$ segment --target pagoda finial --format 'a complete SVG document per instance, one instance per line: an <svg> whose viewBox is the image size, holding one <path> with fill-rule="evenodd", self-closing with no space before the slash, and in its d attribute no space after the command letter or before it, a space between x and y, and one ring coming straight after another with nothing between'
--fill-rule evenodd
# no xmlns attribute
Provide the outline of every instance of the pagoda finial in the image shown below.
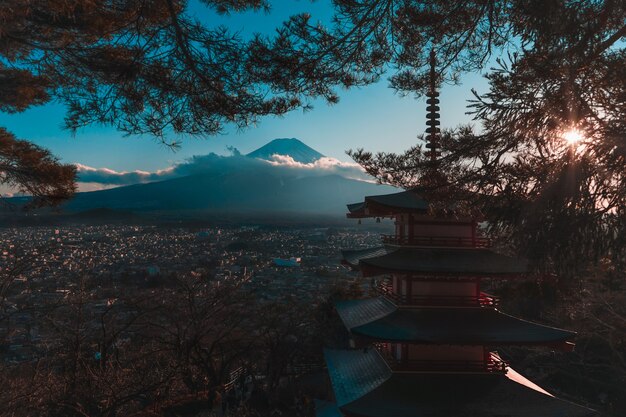
<svg viewBox="0 0 626 417"><path fill-rule="evenodd" d="M439 152L440 145L439 141L440 135L440 130L438 126L440 125L439 102L439 92L436 91L437 87L436 58L434 50L431 50L430 55L430 86L427 95L427 123L428 128L426 129L427 137L427 142L426 147L428 150L426 153L432 163L435 164L440 153Z"/></svg>

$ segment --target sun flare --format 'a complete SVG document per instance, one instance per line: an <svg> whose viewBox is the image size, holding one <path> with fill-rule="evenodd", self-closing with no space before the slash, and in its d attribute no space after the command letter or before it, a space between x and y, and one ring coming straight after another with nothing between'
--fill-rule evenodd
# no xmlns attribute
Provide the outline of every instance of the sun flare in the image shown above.
<svg viewBox="0 0 626 417"><path fill-rule="evenodd" d="M584 139L584 137L582 133L577 129L573 128L568 130L564 132L562 136L565 141L569 144L572 145L576 144L582 140Z"/></svg>

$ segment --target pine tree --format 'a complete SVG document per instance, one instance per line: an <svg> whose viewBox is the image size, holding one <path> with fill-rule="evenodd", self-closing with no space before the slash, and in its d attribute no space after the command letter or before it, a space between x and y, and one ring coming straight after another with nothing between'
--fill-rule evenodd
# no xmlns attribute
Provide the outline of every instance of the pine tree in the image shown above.
<svg viewBox="0 0 626 417"><path fill-rule="evenodd" d="M482 207L493 231L505 236L541 268L572 274L583 271L592 263L608 258L619 265L624 263L626 212L626 99L626 53L622 39L626 36L626 10L623 2L605 1L598 2L526 1L522 2L472 2L477 8L467 7L473 15L471 28L460 32L453 24L453 6L447 3L437 14L439 23L428 20L424 25L438 35L416 42L417 32L407 40L419 58L406 76L400 70L391 81L399 90L422 92L425 88L424 56L430 46L440 57L441 79L454 79L457 72L481 64L494 48L509 52L497 60L498 66L487 73L491 91L471 102L471 110L481 129L478 134L470 125L442 132L443 153L438 161L439 171L447 175L445 192L453 201L473 195L471 204ZM361 149L349 152L351 156L380 181L408 188L425 184L431 166L422 149L423 136L417 145L403 154L372 154ZM423 22L429 9L410 12L413 22ZM458 37L454 43L449 36L456 33ZM456 60L447 60L451 50Z"/></svg>

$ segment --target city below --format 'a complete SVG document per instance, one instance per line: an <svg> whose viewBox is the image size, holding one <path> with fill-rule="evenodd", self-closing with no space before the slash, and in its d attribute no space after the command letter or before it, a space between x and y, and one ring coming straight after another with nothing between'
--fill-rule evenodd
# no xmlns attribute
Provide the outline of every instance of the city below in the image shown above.
<svg viewBox="0 0 626 417"><path fill-rule="evenodd" d="M8 318L0 323L0 332L9 336L0 348L2 361L16 363L38 360L62 341L50 312L72 303L78 292L82 297L82 307L87 314L83 326L87 333L97 333L103 316L114 305L118 306L130 297L139 298L158 293L164 294L180 280L190 278L217 286L224 283L241 283L246 292L253 294L256 304L289 300L314 305L327 298L332 290L355 282L356 274L340 264L341 248L370 246L379 240L381 227L377 230L370 228L305 228L261 226L183 227L170 226L102 225L98 226L30 227L4 229L0 239L4 296L7 302L3 305ZM134 337L130 328L123 337L127 342ZM99 354L95 339L91 354Z"/></svg>

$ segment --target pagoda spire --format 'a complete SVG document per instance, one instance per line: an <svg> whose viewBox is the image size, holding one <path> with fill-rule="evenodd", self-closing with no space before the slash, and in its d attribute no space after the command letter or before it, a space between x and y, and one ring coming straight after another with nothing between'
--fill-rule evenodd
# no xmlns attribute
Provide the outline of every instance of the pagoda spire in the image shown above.
<svg viewBox="0 0 626 417"><path fill-rule="evenodd" d="M440 123L440 111L437 87L436 56L434 50L431 50L430 55L430 84L428 93L426 94L428 98L427 101L427 123L426 135L427 140L426 147L428 150L425 155L429 157L434 169L436 170L436 166L437 158L440 154L440 131L439 127Z"/></svg>

